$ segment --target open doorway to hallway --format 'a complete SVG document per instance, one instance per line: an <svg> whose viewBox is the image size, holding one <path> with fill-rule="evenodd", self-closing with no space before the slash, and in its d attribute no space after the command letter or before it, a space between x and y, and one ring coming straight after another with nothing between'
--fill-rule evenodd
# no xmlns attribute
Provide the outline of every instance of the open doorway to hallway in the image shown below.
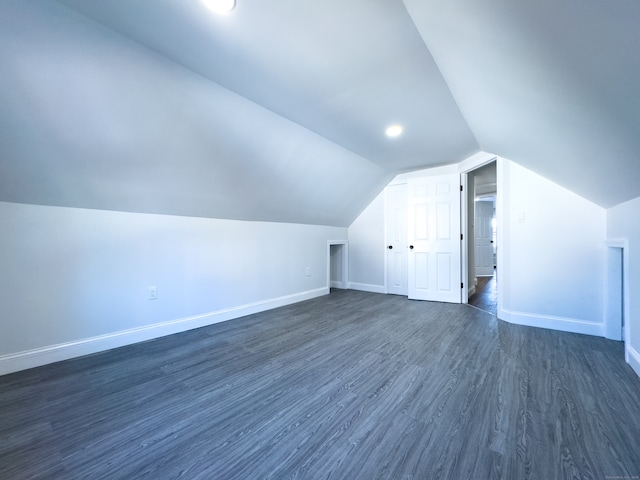
<svg viewBox="0 0 640 480"><path fill-rule="evenodd" d="M467 256L469 281L468 300L469 304L497 316L497 235L496 212L497 180L496 162L493 161L467 173Z"/></svg>

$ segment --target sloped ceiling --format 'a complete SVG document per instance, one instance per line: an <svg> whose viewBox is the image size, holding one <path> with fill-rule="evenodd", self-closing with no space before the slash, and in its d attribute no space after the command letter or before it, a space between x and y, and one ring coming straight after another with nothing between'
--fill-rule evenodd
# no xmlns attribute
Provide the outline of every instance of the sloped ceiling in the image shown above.
<svg viewBox="0 0 640 480"><path fill-rule="evenodd" d="M541 1L467 0L404 0L407 8L436 61L481 149L505 157L539 173L603 207L609 207L640 195L640 33L640 2L633 0L545 0Z"/></svg>
<svg viewBox="0 0 640 480"><path fill-rule="evenodd" d="M640 17L640 3L628 1L603 2L568 0L538 2L397 0L312 1L276 0L241 0L229 16L213 16L199 0L0 0L0 200L28 203L168 214L347 226L393 176L402 171L458 162L482 149L511 159L606 207L640 195L639 139L635 132L640 120L638 34L634 25ZM391 123L403 123L406 132L398 139L385 138L384 129Z"/></svg>

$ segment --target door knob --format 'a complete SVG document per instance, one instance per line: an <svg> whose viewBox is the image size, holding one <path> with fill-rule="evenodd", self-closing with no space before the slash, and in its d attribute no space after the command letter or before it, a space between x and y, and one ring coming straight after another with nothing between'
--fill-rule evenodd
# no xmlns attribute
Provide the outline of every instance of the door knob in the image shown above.
<svg viewBox="0 0 640 480"><path fill-rule="evenodd" d="M394 246L390 245L388 247L389 250L393 249L393 247Z"/></svg>
<svg viewBox="0 0 640 480"><path fill-rule="evenodd" d="M410 244L409 249L413 250L415 248L413 247L415 246L411 245Z"/></svg>

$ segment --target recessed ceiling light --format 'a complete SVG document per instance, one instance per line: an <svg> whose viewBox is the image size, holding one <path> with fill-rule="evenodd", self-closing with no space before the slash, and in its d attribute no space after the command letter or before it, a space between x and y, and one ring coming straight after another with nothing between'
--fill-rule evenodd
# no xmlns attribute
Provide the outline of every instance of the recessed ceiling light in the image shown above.
<svg viewBox="0 0 640 480"><path fill-rule="evenodd" d="M235 0L203 0L205 5L211 10L215 13L222 14L226 14L233 10L235 6L236 2Z"/></svg>
<svg viewBox="0 0 640 480"><path fill-rule="evenodd" d="M390 125L386 130L386 135L390 137L397 137L403 133L403 127L400 125Z"/></svg>

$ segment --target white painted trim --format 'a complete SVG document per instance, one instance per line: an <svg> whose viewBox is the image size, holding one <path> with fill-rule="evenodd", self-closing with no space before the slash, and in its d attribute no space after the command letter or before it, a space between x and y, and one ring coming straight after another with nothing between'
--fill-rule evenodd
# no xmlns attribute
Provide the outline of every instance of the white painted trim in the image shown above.
<svg viewBox="0 0 640 480"><path fill-rule="evenodd" d="M503 308L498 308L498 318L505 321L515 324L561 331L599 336L604 336L604 324L577 319L521 312L508 310Z"/></svg>
<svg viewBox="0 0 640 480"><path fill-rule="evenodd" d="M387 247L387 240L388 230L389 226L387 213L388 207L389 188L390 184L385 187L384 192L383 231L383 244L381 247L384 253L383 256L384 287L384 292L381 293L389 294L388 287L388 270Z"/></svg>
<svg viewBox="0 0 640 480"><path fill-rule="evenodd" d="M475 216L475 212L469 212L468 206L469 188L468 174L473 171L492 162L496 162L496 185L500 184L498 169L501 162L496 155L485 152L480 152L469 157L458 164L458 168L460 173L460 180L464 190L461 194L460 200L461 204L461 233L463 233L465 239L461 244L461 275L464 286L461 293L462 303L468 304L468 298L476 292L476 285L467 285L469 274L469 251L468 244L470 232L469 234L469 215ZM502 242L502 221L501 217L502 207L502 197L498 187L495 192L490 195L496 197L496 212L495 217L498 224L498 245L505 245ZM498 284L498 302L501 301L502 292L500 284ZM502 259L497 257L497 265L501 264ZM500 257L501 249L498 247L498 257Z"/></svg>
<svg viewBox="0 0 640 480"><path fill-rule="evenodd" d="M387 294L385 285L376 285L357 283L353 282L349 282L349 289L357 290L362 291L376 293Z"/></svg>
<svg viewBox="0 0 640 480"><path fill-rule="evenodd" d="M627 341L625 352L625 358L627 363L631 366L638 376L640 376L640 353L630 346Z"/></svg>
<svg viewBox="0 0 640 480"><path fill-rule="evenodd" d="M0 356L0 375L14 372L103 351L194 329L264 311L318 297L329 293L329 288L319 288L311 290L248 304L198 315L108 334L6 355Z"/></svg>
<svg viewBox="0 0 640 480"><path fill-rule="evenodd" d="M508 186L507 177L509 168L507 162L499 156L496 160L496 178L497 182L496 205L497 241L497 268L495 272L497 285L497 306L498 318L502 318L499 313L504 311L505 287L505 279L503 274L501 275L501 267L505 265L506 237L505 231L507 223L504 212L504 193Z"/></svg>
<svg viewBox="0 0 640 480"><path fill-rule="evenodd" d="M468 298L472 295L469 283L469 255L468 250L469 234L468 227L469 223L468 218L469 213L468 210L468 174L466 172L459 174L459 180L462 190L460 193L460 231L462 235L460 246L461 281L463 285L461 292L461 303L468 304ZM473 290L475 293L475 286Z"/></svg>

